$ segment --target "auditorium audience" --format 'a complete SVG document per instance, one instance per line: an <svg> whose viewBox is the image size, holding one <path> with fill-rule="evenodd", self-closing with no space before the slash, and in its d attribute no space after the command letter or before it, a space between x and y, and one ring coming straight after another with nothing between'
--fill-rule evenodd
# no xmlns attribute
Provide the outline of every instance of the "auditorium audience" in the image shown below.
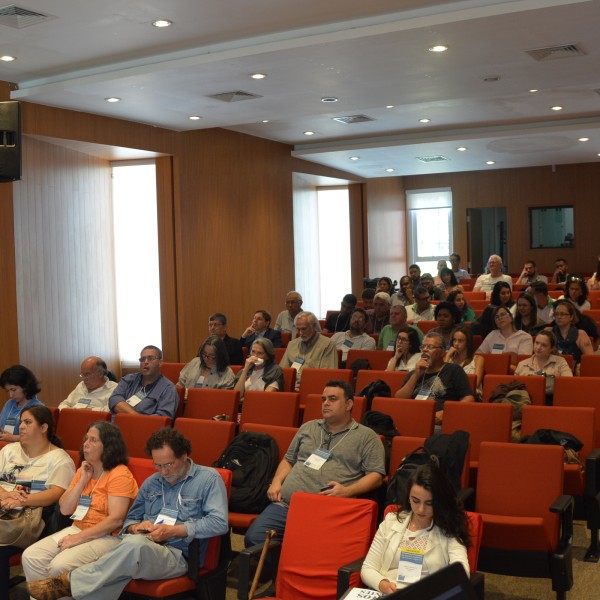
<svg viewBox="0 0 600 600"><path fill-rule="evenodd" d="M446 301L441 302L435 306L434 315L438 325L430 331L438 333L442 336L445 347L449 348L452 335L455 328L461 321L461 317L460 312L454 304Z"/></svg>
<svg viewBox="0 0 600 600"><path fill-rule="evenodd" d="M421 357L420 350L420 340L416 330L408 325L405 325L399 328L395 342L394 355L387 364L386 371L409 371L414 369Z"/></svg>
<svg viewBox="0 0 600 600"><path fill-rule="evenodd" d="M384 292L379 292L375 294L373 305L373 309L367 311L368 317L366 328L366 332L372 334L379 334L384 327L389 324L390 306L391 302L390 295Z"/></svg>
<svg viewBox="0 0 600 600"><path fill-rule="evenodd" d="M587 298L589 292L586 284L583 278L576 275L568 276L566 287L565 294L560 296L559 299L568 299L580 312L591 309L591 305Z"/></svg>
<svg viewBox="0 0 600 600"><path fill-rule="evenodd" d="M296 291L290 291L286 296L286 302L285 300L286 309L280 312L276 319L274 329L277 331L290 333L293 338L296 334L296 330L294 324L294 318L301 310L303 300L301 294Z"/></svg>
<svg viewBox="0 0 600 600"><path fill-rule="evenodd" d="M198 355L183 368L180 373L178 384L186 389L185 397L187 398L187 391L191 388L208 388L229 389L233 388L235 378L233 372L229 366L228 355L223 341L217 336L212 335L206 338L198 350Z"/></svg>
<svg viewBox="0 0 600 600"><path fill-rule="evenodd" d="M406 275L400 278L399 291L394 293L391 297L391 305L394 306L399 305L406 306L414 303L413 283L410 277Z"/></svg>
<svg viewBox="0 0 600 600"><path fill-rule="evenodd" d="M547 325L538 318L537 307L534 297L523 291L519 296L516 303L511 309L514 316L514 324L516 329L524 331L534 336Z"/></svg>
<svg viewBox="0 0 600 600"><path fill-rule="evenodd" d="M461 322L463 323L467 322L471 323L476 320L475 311L471 307L468 302L465 296L464 292L457 290L453 292L450 292L447 298L447 301L452 303L459 309L461 316Z"/></svg>
<svg viewBox="0 0 600 600"><path fill-rule="evenodd" d="M407 312L405 306L397 305L390 308L390 323L381 330L377 344L377 349L382 350L395 350L397 334L401 328L407 325ZM419 341L423 339L423 334L417 326L410 326L417 334Z"/></svg>
<svg viewBox="0 0 600 600"><path fill-rule="evenodd" d="M272 319L270 311L260 309L255 312L251 325L245 329L240 338L241 344L249 349L251 348L253 342L260 337L265 337L270 340L276 348L281 347L281 332L270 327Z"/></svg>
<svg viewBox="0 0 600 600"><path fill-rule="evenodd" d="M233 338L227 334L227 318L225 314L221 313L214 313L209 317L208 330L210 335L215 335L221 338L225 345L229 358L229 364L238 365L243 365L243 355L242 346L240 340L236 338Z"/></svg>
<svg viewBox="0 0 600 600"><path fill-rule="evenodd" d="M486 294L486 298L490 298L495 284L500 281L506 282L512 290L512 278L508 275L502 273L503 267L503 262L501 257L497 255L491 255L488 260L487 265L487 273L480 275L477 279L473 288L474 291L484 291Z"/></svg>
<svg viewBox="0 0 600 600"><path fill-rule="evenodd" d="M337 349L342 351L342 367L346 366L347 357L350 349L361 350L376 350L376 341L365 332L366 324L368 319L367 312L363 309L357 307L351 315L349 331L343 332L338 332L333 335L331 339Z"/></svg>
<svg viewBox="0 0 600 600"><path fill-rule="evenodd" d="M239 371L235 379L235 384L234 388L240 392L240 398L243 398L246 391L261 391L272 392L283 391L284 387L284 381L283 372L280 366L275 363L275 352L272 343L266 338L259 338L253 344L251 350L250 355L245 362L243 369Z"/></svg>
<svg viewBox="0 0 600 600"><path fill-rule="evenodd" d="M109 411L108 401L114 390L117 386L117 383L108 379L108 368L104 360L95 356L90 356L81 363L79 377L82 379L69 396L57 406L61 410L65 408L86 409L98 411Z"/></svg>
<svg viewBox="0 0 600 600"><path fill-rule="evenodd" d="M331 312L326 320L324 331L327 332L332 333L340 331L345 331L349 328L350 318L357 304L357 299L355 295L351 294L346 294L343 298L341 302L340 310ZM374 290L370 290L373 294L374 297Z"/></svg>
<svg viewBox="0 0 600 600"><path fill-rule="evenodd" d="M462 325L453 330L449 349L445 356L445 361L454 363L462 367L466 374L476 374L476 391L478 396L481 396L483 387L484 367L484 357L474 353L472 334L468 326Z"/></svg>

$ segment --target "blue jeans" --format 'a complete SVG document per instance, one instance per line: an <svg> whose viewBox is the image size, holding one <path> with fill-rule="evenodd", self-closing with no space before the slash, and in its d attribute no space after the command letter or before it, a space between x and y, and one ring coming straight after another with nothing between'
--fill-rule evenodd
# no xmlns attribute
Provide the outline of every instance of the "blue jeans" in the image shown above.
<svg viewBox="0 0 600 600"><path fill-rule="evenodd" d="M246 548L256 545L262 545L266 539L266 531L273 529L277 532L277 540L282 542L287 518L288 507L272 503L266 507L256 520L252 523L245 535L244 543Z"/></svg>

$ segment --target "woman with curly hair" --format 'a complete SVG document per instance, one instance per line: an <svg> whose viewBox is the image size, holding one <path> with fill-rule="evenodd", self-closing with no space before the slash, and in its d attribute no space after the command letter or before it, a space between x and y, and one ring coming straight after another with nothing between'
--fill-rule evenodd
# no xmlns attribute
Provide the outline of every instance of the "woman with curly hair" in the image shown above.
<svg viewBox="0 0 600 600"><path fill-rule="evenodd" d="M399 511L389 513L377 531L361 570L361 579L370 587L386 594L392 593L456 562L461 563L469 575L467 549L470 545L467 516L458 501L453 487L442 471L434 465L428 464L417 468L408 482L406 496ZM421 569L404 569L406 562L402 557L407 553L421 563Z"/></svg>

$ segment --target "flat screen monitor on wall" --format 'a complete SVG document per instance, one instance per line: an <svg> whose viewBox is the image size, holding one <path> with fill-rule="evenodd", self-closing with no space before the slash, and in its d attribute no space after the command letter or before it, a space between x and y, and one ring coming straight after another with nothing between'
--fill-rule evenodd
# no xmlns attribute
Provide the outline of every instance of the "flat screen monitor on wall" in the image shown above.
<svg viewBox="0 0 600 600"><path fill-rule="evenodd" d="M573 206L547 206L543 207L529 207L530 227L530 248L571 248L575 246L574 216L574 210Z"/></svg>
<svg viewBox="0 0 600 600"><path fill-rule="evenodd" d="M21 126L20 103L13 101L0 102L0 182L7 182L16 181L21 179Z"/></svg>

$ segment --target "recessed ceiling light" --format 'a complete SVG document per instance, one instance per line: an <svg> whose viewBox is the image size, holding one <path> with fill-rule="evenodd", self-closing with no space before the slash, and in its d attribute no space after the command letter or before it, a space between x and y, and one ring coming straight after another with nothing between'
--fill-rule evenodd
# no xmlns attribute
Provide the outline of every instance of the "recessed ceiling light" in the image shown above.
<svg viewBox="0 0 600 600"><path fill-rule="evenodd" d="M539 91L538 89L529 89L530 94L531 93L535 93Z"/></svg>
<svg viewBox="0 0 600 600"><path fill-rule="evenodd" d="M582 138L578 138L578 141L582 142L586 142L590 140L590 138L588 137L580 137Z"/></svg>
<svg viewBox="0 0 600 600"><path fill-rule="evenodd" d="M304 135L311 136L315 134L315 132L313 131L304 131Z"/></svg>
<svg viewBox="0 0 600 600"><path fill-rule="evenodd" d="M189 120L200 120L201 118L200 116L194 115L189 117Z"/></svg>
<svg viewBox="0 0 600 600"><path fill-rule="evenodd" d="M154 27L161 28L168 27L172 25L173 23L172 21L165 19L160 19L153 21L152 24Z"/></svg>
<svg viewBox="0 0 600 600"><path fill-rule="evenodd" d="M550 108L554 111L559 111L564 109L562 108L564 107L556 105L558 106L553 106Z"/></svg>
<svg viewBox="0 0 600 600"><path fill-rule="evenodd" d="M321 101L325 103L333 103L338 102L338 98L336 97L325 97L321 98Z"/></svg>
<svg viewBox="0 0 600 600"><path fill-rule="evenodd" d="M469 149L466 147L459 147L458 146L457 151L462 152L466 151L467 150Z"/></svg>
<svg viewBox="0 0 600 600"><path fill-rule="evenodd" d="M351 159L349 160L355 161L359 160L360 157L356 156L352 156L348 158Z"/></svg>
<svg viewBox="0 0 600 600"><path fill-rule="evenodd" d="M8 55L4 55L0 57L0 60L6 62L11 62L16 60L16 57L14 56Z"/></svg>
<svg viewBox="0 0 600 600"><path fill-rule="evenodd" d="M267 119L264 120L262 120L262 123L268 123L271 121Z"/></svg>
<svg viewBox="0 0 600 600"><path fill-rule="evenodd" d="M106 101L110 103L115 103L121 101L121 98L113 97L107 97L109 98L105 98L105 102Z"/></svg>
<svg viewBox="0 0 600 600"><path fill-rule="evenodd" d="M394 108L394 105L386 105L385 109L386 107L386 109L390 109Z"/></svg>
<svg viewBox="0 0 600 600"><path fill-rule="evenodd" d="M393 168L388 168L387 167L386 172L391 173L391 172L395 172L395 169Z"/></svg>
<svg viewBox="0 0 600 600"><path fill-rule="evenodd" d="M489 160L484 164L489 165L494 165L495 163L495 161Z"/></svg>
<svg viewBox="0 0 600 600"><path fill-rule="evenodd" d="M438 52L436 53L444 52L449 49L448 48L448 47L444 45L436 45L434 46L429 48L428 50L431 52Z"/></svg>
<svg viewBox="0 0 600 600"><path fill-rule="evenodd" d="M422 123L427 123L431 122L431 119L427 118L423 118L419 119L419 122Z"/></svg>
<svg viewBox="0 0 600 600"><path fill-rule="evenodd" d="M251 75L251 78L258 80L261 80L266 78L267 76L266 74L262 73L255 73Z"/></svg>

